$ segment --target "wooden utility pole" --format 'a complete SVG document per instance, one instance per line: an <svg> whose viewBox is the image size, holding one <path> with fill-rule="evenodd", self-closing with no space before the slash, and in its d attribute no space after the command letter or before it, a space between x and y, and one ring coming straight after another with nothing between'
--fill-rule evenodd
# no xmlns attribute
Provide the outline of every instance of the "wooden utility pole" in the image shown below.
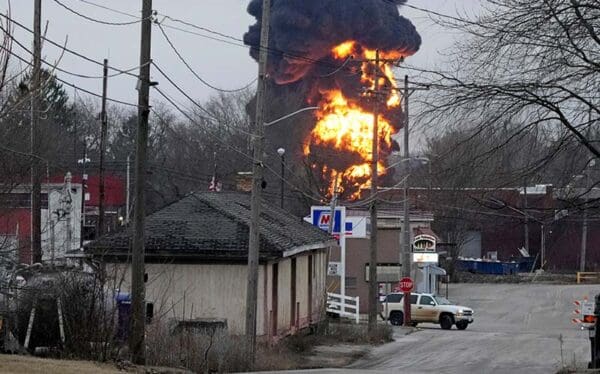
<svg viewBox="0 0 600 374"><path fill-rule="evenodd" d="M258 265L260 241L259 237L260 225L259 221L261 208L261 197L264 168L263 162L264 134L264 116L266 93L266 73L269 42L270 14L271 0L263 0L261 36L259 48L259 66L257 90L257 99L253 143L253 179L251 197L251 219L249 231L249 241L247 275L245 330L249 352L254 363L256 348L256 323L258 284Z"/></svg>
<svg viewBox="0 0 600 374"><path fill-rule="evenodd" d="M336 174L334 181L334 188L332 192L332 198L330 202L330 218L328 224L328 232L331 236L333 233L333 231L335 219L335 212L337 203L338 195L338 178ZM344 294L344 290L341 290L340 294ZM340 227L340 232L342 228ZM340 226L341 226L341 222L340 221Z"/></svg>
<svg viewBox="0 0 600 374"><path fill-rule="evenodd" d="M131 329L129 339L129 346L132 357L132 361L136 364L145 364L145 291L144 276L145 272L144 255L145 192L147 148L148 136L148 121L150 109L149 100L151 48L152 8L152 0L142 0L141 46L140 53L140 69L138 85L138 121L136 141L135 182L134 232L132 250L132 271L131 275L132 307Z"/></svg>
<svg viewBox="0 0 600 374"><path fill-rule="evenodd" d="M31 248L32 262L37 263L42 261L41 239L41 177L38 152L39 148L39 134L40 94L41 87L40 83L41 77L41 0L34 0L34 19L33 64L32 79L30 87L31 103L31 127L30 131L31 175Z"/></svg>
<svg viewBox="0 0 600 374"><path fill-rule="evenodd" d="M378 233L377 218L377 205L378 173L377 169L379 160L378 154L379 142L378 126L379 106L379 67L380 63L379 58L379 50L377 50L375 60L376 67L375 71L374 88L374 92L373 96L375 101L374 105L373 120L372 158L371 161L371 190L370 197L372 200L370 206L370 224L371 228L370 237L369 284L368 315L368 328L369 332L373 332L377 326L378 302L377 260L377 237Z"/></svg>
<svg viewBox="0 0 600 374"><path fill-rule="evenodd" d="M409 148L409 98L410 94L408 86L408 76L405 76L404 85L404 151L403 158L405 163L404 192L403 215L403 225L402 229L403 239L401 255L402 273L402 278L411 277L411 265L410 220L410 215L409 210L410 206L409 197L409 191L410 187L409 180L411 170ZM411 319L410 291L404 295L404 326L410 325Z"/></svg>
<svg viewBox="0 0 600 374"><path fill-rule="evenodd" d="M99 216L98 221L97 236L104 234L105 218L105 168L104 161L106 149L107 123L106 103L107 93L108 65L108 60L104 58L103 73L103 84L101 118L100 154L99 199Z"/></svg>

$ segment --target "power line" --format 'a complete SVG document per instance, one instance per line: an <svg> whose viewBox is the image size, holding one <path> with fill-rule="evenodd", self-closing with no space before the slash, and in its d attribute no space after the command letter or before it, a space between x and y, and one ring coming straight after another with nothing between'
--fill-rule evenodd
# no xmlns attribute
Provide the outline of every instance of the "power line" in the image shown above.
<svg viewBox="0 0 600 374"><path fill-rule="evenodd" d="M92 22L97 23L104 25L117 26L125 26L130 25L137 24L143 21L145 19L137 19L136 21L122 22L112 22L100 20L94 18L81 13L69 7L58 0L52 0L56 3L68 11L80 17ZM148 17L152 19L152 16Z"/></svg>
<svg viewBox="0 0 600 374"><path fill-rule="evenodd" d="M250 136L254 136L254 134L245 130L235 126L231 126L227 123L222 123L207 109L196 101L169 77L156 63L152 62L153 65L165 79L167 79L172 86L189 100L193 104L209 117L205 117L201 116L201 118L207 121L214 123L223 125L233 130ZM168 96L165 93L160 93L164 96ZM170 98L174 103L175 99Z"/></svg>
<svg viewBox="0 0 600 374"><path fill-rule="evenodd" d="M157 13L164 17L164 19L168 19L172 21L180 23L193 28L223 37L235 41L239 42L243 42L243 40L239 38L226 34L216 31L210 29L205 27L194 24L193 23L174 18L165 14L163 14Z"/></svg>
<svg viewBox="0 0 600 374"><path fill-rule="evenodd" d="M48 66L52 67L56 70L69 75L82 78L89 79L103 79L103 76L100 75L96 76L86 75L69 71L59 67L54 64L50 63L43 59L40 60ZM32 55L34 53L21 43L14 37L12 35L8 34L6 30L0 25L0 29L8 35L17 45L30 54ZM129 74L132 71L139 69L141 66L136 66L107 76L110 78L125 74ZM147 62L143 66L148 64L151 62Z"/></svg>
<svg viewBox="0 0 600 374"><path fill-rule="evenodd" d="M215 86L209 83L197 74L196 72L183 57L174 45L168 36L160 23L157 23L159 29L169 45L179 59L198 80L208 87L220 92L229 93L239 92L247 89L257 81L257 77L243 87L236 89L222 89Z"/></svg>
<svg viewBox="0 0 600 374"><path fill-rule="evenodd" d="M142 19L139 16L128 13L112 8L102 5L94 3L88 0L79 0L79 1L92 6L106 10L119 14L131 17L140 20Z"/></svg>
<svg viewBox="0 0 600 374"><path fill-rule="evenodd" d="M100 62L95 60L80 53L70 49L44 36L42 36L43 41L51 44L58 48L82 59L95 64L99 66L103 66L103 62ZM16 25L32 34L33 34L33 30L13 19L4 14L0 13L0 17L4 18L11 23ZM137 78L139 77L137 75L115 67L109 66L108 68L115 71Z"/></svg>
<svg viewBox="0 0 600 374"><path fill-rule="evenodd" d="M154 62L152 62L153 65L159 72L166 79L183 95L197 107L208 115L210 117L200 117L205 120L225 126L232 130L248 135L252 137L256 136L255 134L235 126L230 126L229 124L220 122L217 118L214 117L212 113L202 106L180 87ZM163 92L158 87L154 87L159 93L162 96L193 123L197 123L191 119L188 114L183 112L177 104L175 100ZM267 169L273 173L278 178L283 180L295 189L301 192L299 188L293 185L288 181L286 180L270 167L267 165ZM246 157L250 157L241 151L233 148L228 144L225 145ZM286 165L286 169L293 175L298 175ZM321 201L321 198L309 197L316 201ZM217 137L218 141L223 143L223 140ZM159 114L155 110L155 114Z"/></svg>
<svg viewBox="0 0 600 374"><path fill-rule="evenodd" d="M196 32L184 29L179 27L166 24L163 24L163 27L168 28L186 33L197 36L203 37L203 38L221 42L227 44L233 45L235 46L247 48L249 46L235 42L232 42L214 37L203 34Z"/></svg>
<svg viewBox="0 0 600 374"><path fill-rule="evenodd" d="M321 202L322 198L315 197L310 195L303 191L286 179L281 176L277 172L267 165L264 166L270 171L278 178L283 181L295 190L299 192L311 200ZM178 111L188 119L192 124L199 125L189 114L182 109L169 97L163 93L160 89L155 86L154 89L166 100ZM222 139L208 131L207 130L207 134L218 142L224 145L224 146L248 159L253 162L257 162L253 157L248 155L242 151L232 146ZM158 115L155 110L152 111Z"/></svg>
<svg viewBox="0 0 600 374"><path fill-rule="evenodd" d="M211 29L206 27L196 25L185 21L177 20L176 21L214 35L231 40L225 40L196 32L169 25L162 25L165 27L177 30L209 39L245 48L253 48L259 50L266 50L272 53L280 54L288 58L304 61L315 65L319 65L335 69L344 69L353 72L349 69L344 67L343 65L347 64L347 61L342 64L342 66L305 56L295 53L267 46L262 46L258 44L246 44L242 39L220 32ZM163 15L163 21L155 21L156 24L162 24L165 19L176 20L168 16Z"/></svg>
<svg viewBox="0 0 600 374"><path fill-rule="evenodd" d="M218 120L214 117L212 113L198 103L168 76L154 61L152 64L167 81L174 87L183 95L197 107L208 116L207 120L218 122ZM163 95L159 88L155 88Z"/></svg>
<svg viewBox="0 0 600 374"><path fill-rule="evenodd" d="M70 82L64 80L56 76L53 76L56 80L66 85L79 90L86 93L99 98L102 98L102 95L88 90L80 87ZM0 45L0 48L18 59L29 66L32 66L33 64L27 60L15 53ZM116 99L111 98L107 98L107 100L116 103L128 106L135 107L139 106L136 104L130 103Z"/></svg>

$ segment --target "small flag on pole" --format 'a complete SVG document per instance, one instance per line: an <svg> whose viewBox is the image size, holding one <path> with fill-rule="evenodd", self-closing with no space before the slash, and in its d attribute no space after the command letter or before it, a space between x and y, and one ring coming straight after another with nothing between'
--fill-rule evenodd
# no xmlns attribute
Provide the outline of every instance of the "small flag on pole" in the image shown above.
<svg viewBox="0 0 600 374"><path fill-rule="evenodd" d="M220 192L222 188L222 184L221 183L217 181L215 176L213 176L209 185L209 191Z"/></svg>

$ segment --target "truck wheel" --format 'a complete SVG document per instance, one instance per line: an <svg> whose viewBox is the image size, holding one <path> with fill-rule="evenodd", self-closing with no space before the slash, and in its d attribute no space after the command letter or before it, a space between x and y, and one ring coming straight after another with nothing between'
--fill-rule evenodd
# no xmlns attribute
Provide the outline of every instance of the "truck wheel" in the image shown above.
<svg viewBox="0 0 600 374"><path fill-rule="evenodd" d="M397 311L393 311L390 315L390 321L392 325L398 326L402 326L404 321L404 316L402 312Z"/></svg>
<svg viewBox="0 0 600 374"><path fill-rule="evenodd" d="M456 325L457 329L461 330L465 330L467 328L468 324L468 322L466 321L460 321L456 323Z"/></svg>
<svg viewBox="0 0 600 374"><path fill-rule="evenodd" d="M440 316L440 325L442 329L447 330L451 329L451 328L453 324L453 320L451 316L447 314L444 314Z"/></svg>

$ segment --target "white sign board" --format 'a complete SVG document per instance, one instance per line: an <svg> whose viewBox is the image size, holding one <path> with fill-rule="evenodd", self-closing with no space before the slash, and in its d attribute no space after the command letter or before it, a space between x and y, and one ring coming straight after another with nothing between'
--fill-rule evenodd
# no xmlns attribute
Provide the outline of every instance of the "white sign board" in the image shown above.
<svg viewBox="0 0 600 374"><path fill-rule="evenodd" d="M592 301L584 301L581 306L581 312L582 318L584 323L594 323L595 321L594 309L595 303Z"/></svg>
<svg viewBox="0 0 600 374"><path fill-rule="evenodd" d="M416 235L413 242L414 251L418 251L435 252L436 248L436 244L437 240L434 236L426 234Z"/></svg>
<svg viewBox="0 0 600 374"><path fill-rule="evenodd" d="M339 276L341 272L341 263L339 262L329 262L328 267L328 275L331 276Z"/></svg>
<svg viewBox="0 0 600 374"><path fill-rule="evenodd" d="M327 231L331 222L332 226L332 234L337 234L339 235L343 228L345 231L345 207L336 207L334 214L334 218L332 223L331 214L331 207L325 206L311 206L311 223L316 226L323 230Z"/></svg>
<svg viewBox="0 0 600 374"><path fill-rule="evenodd" d="M413 254L413 262L416 263L438 263L439 259L439 254L437 253L420 252L416 252L414 253Z"/></svg>

